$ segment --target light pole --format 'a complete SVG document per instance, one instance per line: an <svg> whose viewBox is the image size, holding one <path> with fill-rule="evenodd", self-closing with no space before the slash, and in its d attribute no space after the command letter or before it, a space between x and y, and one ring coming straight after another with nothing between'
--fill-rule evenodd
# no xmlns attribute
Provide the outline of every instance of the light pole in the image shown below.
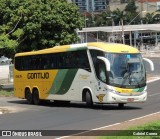
<svg viewBox="0 0 160 139"><path fill-rule="evenodd" d="M121 18L122 31L122 41L124 45L125 43L124 32L124 28L123 19Z"/></svg>
<svg viewBox="0 0 160 139"><path fill-rule="evenodd" d="M85 27L86 29L87 25L88 18L86 18L86 11L85 14ZM86 38L86 43L87 41L87 30L85 34Z"/></svg>
<svg viewBox="0 0 160 139"><path fill-rule="evenodd" d="M105 18L113 20L112 21L112 36L114 39L113 32L114 22L113 17L114 16L110 16ZM114 41L114 40L113 38L113 43Z"/></svg>

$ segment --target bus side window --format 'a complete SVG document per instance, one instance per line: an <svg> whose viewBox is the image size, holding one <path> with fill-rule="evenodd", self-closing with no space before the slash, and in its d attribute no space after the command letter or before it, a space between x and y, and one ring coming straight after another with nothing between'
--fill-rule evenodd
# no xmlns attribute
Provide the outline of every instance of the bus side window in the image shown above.
<svg viewBox="0 0 160 139"><path fill-rule="evenodd" d="M50 68L53 69L57 68L57 65L56 56L57 55L53 56L54 55L50 56Z"/></svg>
<svg viewBox="0 0 160 139"><path fill-rule="evenodd" d="M86 49L85 51L83 50L84 51L80 51L78 54L77 58L78 68L80 68L84 69L88 71L91 71L88 58Z"/></svg>
<svg viewBox="0 0 160 139"><path fill-rule="evenodd" d="M96 68L96 72L98 79L99 79L104 82L106 83L106 76L107 78L106 74L107 76L106 71L105 63L103 61L99 60L97 60L97 62L96 66L97 64Z"/></svg>

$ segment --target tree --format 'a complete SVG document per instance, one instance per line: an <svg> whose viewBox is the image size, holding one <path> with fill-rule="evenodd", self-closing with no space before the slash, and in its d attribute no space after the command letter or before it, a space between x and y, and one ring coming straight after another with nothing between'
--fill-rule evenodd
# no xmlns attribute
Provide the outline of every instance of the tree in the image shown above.
<svg viewBox="0 0 160 139"><path fill-rule="evenodd" d="M144 16L144 21L142 22L149 24L155 23L154 22L154 13L147 13L145 17Z"/></svg>
<svg viewBox="0 0 160 139"><path fill-rule="evenodd" d="M82 28L84 21L80 14L77 6L71 3L67 3L66 0L26 0L28 1L20 0L0 0L0 18L1 16L0 25L0 34L2 34L0 38L0 43L3 43L3 36L7 42L7 40L14 41L17 46L13 45L15 52L38 50L51 47L62 44L68 44L77 42L78 38L76 31L77 28ZM5 45L3 45L3 49L9 48Z"/></svg>
<svg viewBox="0 0 160 139"><path fill-rule="evenodd" d="M135 17L135 20L130 24L138 24L136 23L140 22L140 17L136 15L138 15L137 11L137 7L135 3L135 0L129 0L129 1L125 8L125 13L126 17L125 15L126 21L126 23L130 23Z"/></svg>
<svg viewBox="0 0 160 139"><path fill-rule="evenodd" d="M160 12L156 12L158 13L154 15L154 23L160 23Z"/></svg>
<svg viewBox="0 0 160 139"><path fill-rule="evenodd" d="M121 20L123 20L125 24L125 15L124 11L121 11L118 7L116 10L112 11L112 13L111 14L114 21L115 25L117 25L121 24Z"/></svg>
<svg viewBox="0 0 160 139"><path fill-rule="evenodd" d="M111 26L112 25L112 21L110 17L111 17L111 12L109 11L104 11L106 12L102 12L99 16L98 14L95 18L96 22L96 26Z"/></svg>
<svg viewBox="0 0 160 139"><path fill-rule="evenodd" d="M126 5L125 10L127 12L133 13L134 15L135 11L136 13L137 7L135 4L135 0L129 0L128 4Z"/></svg>

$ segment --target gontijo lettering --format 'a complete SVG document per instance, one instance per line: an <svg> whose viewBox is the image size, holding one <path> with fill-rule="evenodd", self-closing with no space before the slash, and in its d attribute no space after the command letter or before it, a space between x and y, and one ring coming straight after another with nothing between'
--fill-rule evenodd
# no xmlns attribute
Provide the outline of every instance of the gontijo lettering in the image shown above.
<svg viewBox="0 0 160 139"><path fill-rule="evenodd" d="M27 76L28 79L48 79L49 77L49 73L47 72L42 73L38 72L40 73L28 73Z"/></svg>

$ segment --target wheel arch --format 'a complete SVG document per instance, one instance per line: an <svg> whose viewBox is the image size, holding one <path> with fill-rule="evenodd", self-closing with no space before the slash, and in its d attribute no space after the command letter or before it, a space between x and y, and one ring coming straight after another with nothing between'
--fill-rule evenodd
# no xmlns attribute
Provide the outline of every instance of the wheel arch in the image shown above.
<svg viewBox="0 0 160 139"><path fill-rule="evenodd" d="M86 100L86 92L89 91L91 95L93 101L93 93L91 88L89 87L84 87L82 90L82 101L85 102Z"/></svg>

